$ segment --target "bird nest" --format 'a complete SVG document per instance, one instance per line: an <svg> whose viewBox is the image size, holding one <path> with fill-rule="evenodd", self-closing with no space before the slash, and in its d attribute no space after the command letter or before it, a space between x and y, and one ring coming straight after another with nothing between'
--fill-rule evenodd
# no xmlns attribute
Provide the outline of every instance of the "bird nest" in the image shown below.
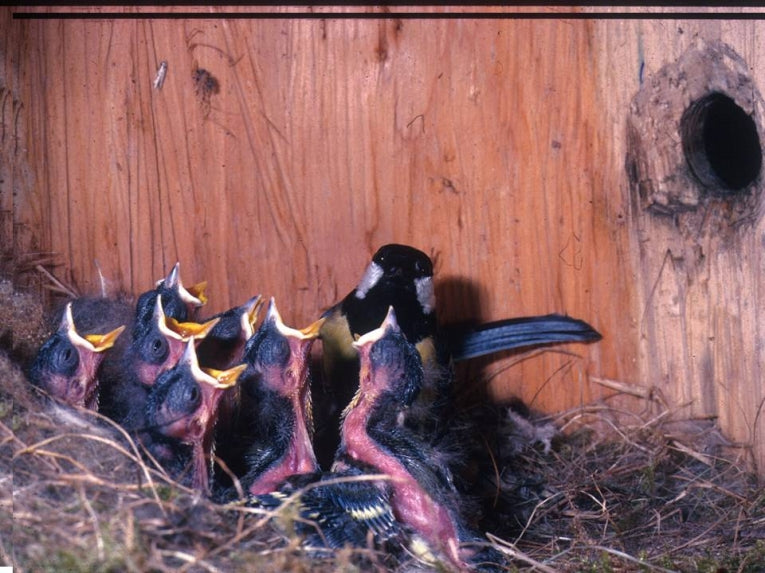
<svg viewBox="0 0 765 573"><path fill-rule="evenodd" d="M19 294L5 281L0 283L1 339L9 354L0 354L0 504L0 563L13 565L20 571L320 571L385 569L387 560L370 549L349 549L327 554L324 559L305 552L291 530L297 514L289 502L273 513L235 505L221 506L174 482L159 467L144 461L138 445L110 421L90 412L77 412L45 404L34 394L12 355L28 353L45 336L41 296ZM652 394L631 398L645 402L642 414L626 413L605 402L532 422L539 427L554 425L558 432L550 448L531 444L515 454L509 472L501 478L518 499L517 532L508 538L491 538L492 543L508 557L509 571L761 571L765 565L765 492L746 468L741 451L730 447L710 420L680 420Z"/></svg>

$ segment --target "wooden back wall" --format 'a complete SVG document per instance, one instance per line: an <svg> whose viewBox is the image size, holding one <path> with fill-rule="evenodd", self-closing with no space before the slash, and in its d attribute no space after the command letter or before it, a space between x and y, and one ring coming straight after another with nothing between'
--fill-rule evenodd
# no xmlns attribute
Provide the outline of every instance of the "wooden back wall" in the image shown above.
<svg viewBox="0 0 765 573"><path fill-rule="evenodd" d="M671 162L652 144L634 159L635 133L649 134L663 126L644 122L631 130L638 94L690 49L721 42L747 63L754 90L765 73L765 36L762 22L689 19L373 18L220 18L216 9L203 18L135 18L19 19L3 8L0 17L0 89L2 108L1 210L11 221L17 250L57 252L55 275L89 293L99 289L95 260L114 288L139 294L180 261L184 283L208 280L211 313L241 303L256 293L275 296L286 321L300 328L352 289L373 252L385 242L407 242L435 257L441 319L451 321L561 312L587 320L604 334L602 343L570 346L520 362L515 355L486 363L496 397L519 396L541 411L554 412L587 404L614 393L595 380L611 380L640 392L658 391L679 417L716 417L729 438L750 448L761 467L765 461L762 372L765 354L761 324L764 225L756 208L743 224L728 224L717 201L702 201L706 216L657 212L635 171ZM152 84L161 61L169 64L163 87ZM216 80L205 87L194 79L198 68ZM758 126L763 109L756 97L752 113ZM758 194L759 178L746 193ZM678 139L676 125L665 139Z"/></svg>

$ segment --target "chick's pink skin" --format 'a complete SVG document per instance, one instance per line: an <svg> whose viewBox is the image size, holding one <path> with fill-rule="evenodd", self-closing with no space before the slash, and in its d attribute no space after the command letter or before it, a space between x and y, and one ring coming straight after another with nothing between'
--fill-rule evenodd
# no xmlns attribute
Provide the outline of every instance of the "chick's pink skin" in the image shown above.
<svg viewBox="0 0 765 573"><path fill-rule="evenodd" d="M308 364L312 345L324 320L318 321L300 331L285 326L272 299L269 308L266 320L274 320L277 328L289 343L290 357L285 368L270 366L263 372L263 383L290 400L295 416L295 426L293 436L285 456L277 465L263 473L249 488L250 493L257 495L273 492L280 483L290 476L303 473L311 473L318 470L318 465L313 448L311 433L309 429L312 423L311 404Z"/></svg>
<svg viewBox="0 0 765 573"><path fill-rule="evenodd" d="M360 369L359 392L347 411L342 430L343 440L348 456L376 468L382 473L391 477L389 484L392 489L391 500L396 517L402 522L412 527L429 543L443 551L460 570L466 567L459 555L459 543L456 526L447 509L429 495L396 457L385 451L368 435L366 428L375 403L379 396L389 388L391 380L399 379L403 375L401 363L371 364L370 352L375 341L384 336L386 328L391 328L390 315L380 329L362 337L356 345L360 355Z"/></svg>
<svg viewBox="0 0 765 573"><path fill-rule="evenodd" d="M240 365L224 371L204 370L198 364L195 348L195 340L191 336L177 365L188 367L201 393L201 399L196 409L192 413L177 417L168 404L163 404L157 416L158 420L169 420L162 427L162 431L166 436L175 438L192 447L192 487L206 494L210 494L209 477L211 466L215 424L218 413L218 406L223 394L234 386L245 365Z"/></svg>
<svg viewBox="0 0 765 573"><path fill-rule="evenodd" d="M103 358L102 354L78 348L80 359L78 368L74 375L68 376L57 374L49 374L45 382L45 389L53 397L71 406L84 408L96 411L98 407L99 381L96 372Z"/></svg>
<svg viewBox="0 0 765 573"><path fill-rule="evenodd" d="M75 372L70 376L47 372L42 383L45 390L53 397L69 405L97 411L99 403L99 388L98 369L104 357L104 352L111 348L116 340L124 330L124 326L119 327L105 334L94 334L82 336L77 332L72 315L72 304L68 303L58 332L65 335L72 347L78 354L78 364Z"/></svg>

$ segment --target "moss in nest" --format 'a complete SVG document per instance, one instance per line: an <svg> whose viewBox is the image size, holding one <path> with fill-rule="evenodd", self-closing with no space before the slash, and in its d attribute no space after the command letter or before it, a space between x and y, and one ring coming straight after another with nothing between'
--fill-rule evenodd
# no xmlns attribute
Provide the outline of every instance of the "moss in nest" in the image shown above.
<svg viewBox="0 0 765 573"><path fill-rule="evenodd" d="M21 362L29 359L40 345L50 333L44 319L43 306L37 296L15 292L10 281L0 279L0 348L18 357Z"/></svg>

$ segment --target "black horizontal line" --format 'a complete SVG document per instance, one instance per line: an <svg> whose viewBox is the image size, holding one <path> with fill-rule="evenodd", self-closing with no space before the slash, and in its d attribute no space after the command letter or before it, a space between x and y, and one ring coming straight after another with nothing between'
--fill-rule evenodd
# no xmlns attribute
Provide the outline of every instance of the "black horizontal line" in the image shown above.
<svg viewBox="0 0 765 573"><path fill-rule="evenodd" d="M385 12L182 12L169 12L12 12L12 18L19 20L70 20L77 19L94 20L117 19L298 19L321 20L398 19L409 20L449 19L566 20L765 20L765 12L564 12Z"/></svg>

